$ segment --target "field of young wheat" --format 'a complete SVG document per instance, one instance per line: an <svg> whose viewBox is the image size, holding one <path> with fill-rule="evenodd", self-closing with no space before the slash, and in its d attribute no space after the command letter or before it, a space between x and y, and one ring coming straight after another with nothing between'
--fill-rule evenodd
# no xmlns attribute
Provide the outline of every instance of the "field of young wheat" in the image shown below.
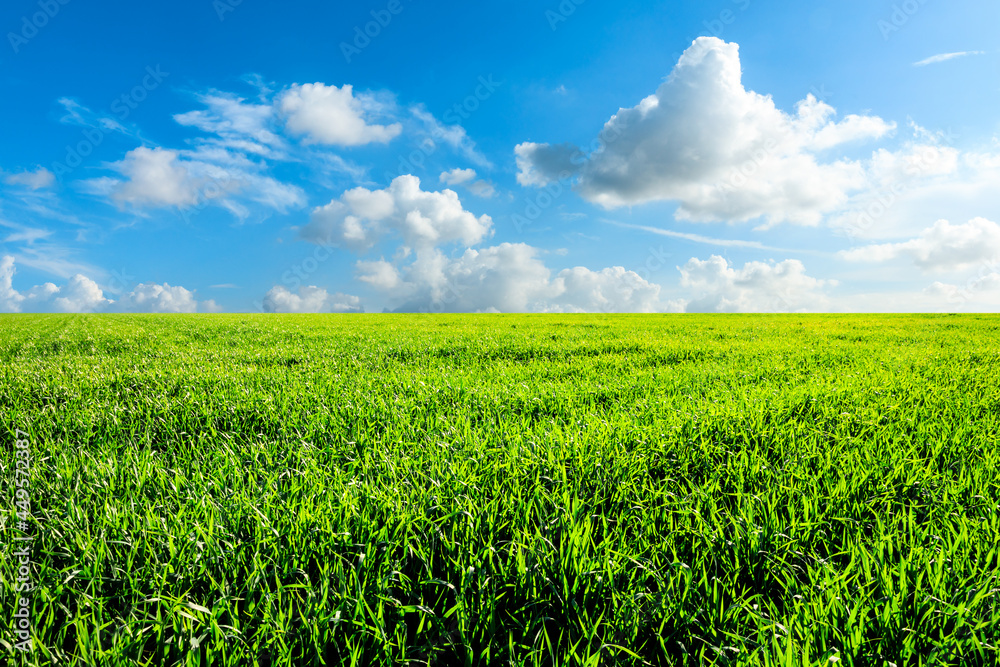
<svg viewBox="0 0 1000 667"><path fill-rule="evenodd" d="M380 316L5 316L0 319L0 519L2 531L0 663L53 665L817 665L994 665L1000 628L1000 316ZM15 649L28 636L32 651Z"/></svg>

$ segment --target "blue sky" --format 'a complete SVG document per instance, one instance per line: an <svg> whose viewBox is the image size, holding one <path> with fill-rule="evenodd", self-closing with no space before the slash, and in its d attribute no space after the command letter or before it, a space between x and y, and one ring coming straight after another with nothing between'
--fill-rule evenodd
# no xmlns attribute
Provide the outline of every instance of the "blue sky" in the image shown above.
<svg viewBox="0 0 1000 667"><path fill-rule="evenodd" d="M591 0L479 4L409 0L345 3L184 0L168 4L67 0L10 0L0 10L0 82L6 103L0 106L0 311L196 312L503 311L563 312L996 311L1000 305L1000 4L983 0L883 2L609 2Z"/></svg>

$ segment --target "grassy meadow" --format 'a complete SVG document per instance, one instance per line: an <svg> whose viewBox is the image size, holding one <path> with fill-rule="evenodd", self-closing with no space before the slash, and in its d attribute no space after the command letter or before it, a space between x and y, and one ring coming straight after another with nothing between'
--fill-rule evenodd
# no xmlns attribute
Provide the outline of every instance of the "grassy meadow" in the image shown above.
<svg viewBox="0 0 1000 667"><path fill-rule="evenodd" d="M12 665L898 665L997 665L1000 634L1000 316L43 316L0 317L0 535L5 556L0 565L0 662ZM32 651L18 652L12 623L18 566L15 430L29 435Z"/></svg>

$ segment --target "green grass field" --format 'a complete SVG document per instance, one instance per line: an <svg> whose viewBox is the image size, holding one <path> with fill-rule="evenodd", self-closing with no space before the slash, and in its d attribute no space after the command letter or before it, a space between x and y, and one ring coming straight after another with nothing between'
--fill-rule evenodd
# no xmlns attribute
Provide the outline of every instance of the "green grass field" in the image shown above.
<svg viewBox="0 0 1000 667"><path fill-rule="evenodd" d="M0 405L3 434L0 487L3 544L0 661L10 664L163 665L960 665L997 664L1000 635L1000 451L1000 316L792 316L7 316L0 318ZM15 594L19 540L15 482L16 428L28 434L32 592ZM33 651L18 652L11 618L23 595L29 595Z"/></svg>

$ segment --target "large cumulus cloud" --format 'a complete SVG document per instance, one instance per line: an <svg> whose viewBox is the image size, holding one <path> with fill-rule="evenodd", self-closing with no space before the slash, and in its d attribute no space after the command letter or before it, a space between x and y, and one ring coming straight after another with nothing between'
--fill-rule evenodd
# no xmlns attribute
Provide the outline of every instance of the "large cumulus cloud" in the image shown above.
<svg viewBox="0 0 1000 667"><path fill-rule="evenodd" d="M859 162L825 157L827 150L851 142L881 137L896 127L876 117L852 115L836 122L834 108L810 95L790 114L777 109L771 97L744 89L738 45L710 37L697 38L659 89L632 108L622 109L607 122L592 152L567 144L524 143L515 148L521 185L543 185L560 178L575 176L577 191L586 199L607 208L669 200L679 202L679 219L740 221L763 217L772 222L818 223L824 214L845 204L851 192L865 186L864 166Z"/></svg>

